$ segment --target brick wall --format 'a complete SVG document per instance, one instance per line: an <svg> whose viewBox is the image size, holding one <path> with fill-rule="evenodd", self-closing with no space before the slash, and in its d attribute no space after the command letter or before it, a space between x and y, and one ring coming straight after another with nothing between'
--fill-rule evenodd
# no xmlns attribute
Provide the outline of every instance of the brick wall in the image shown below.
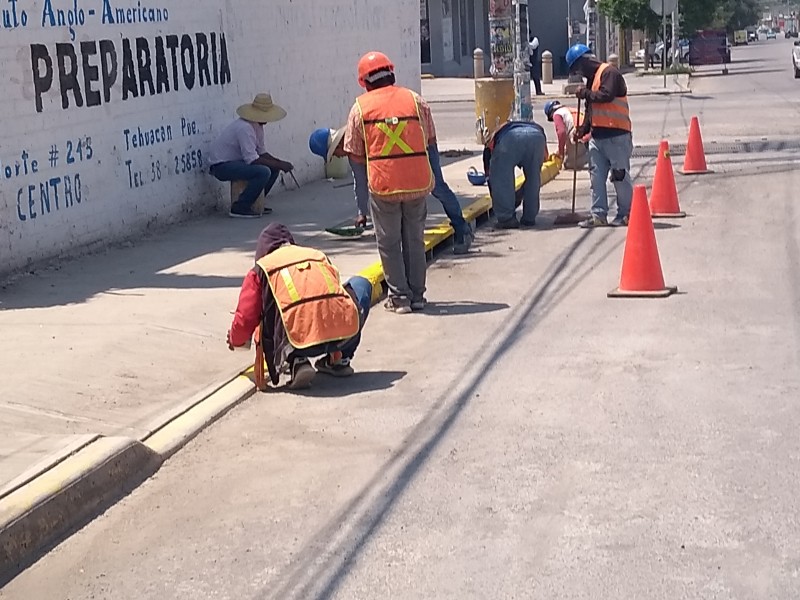
<svg viewBox="0 0 800 600"><path fill-rule="evenodd" d="M274 100L288 110L287 118L266 128L268 151L294 163L300 182L323 176L322 161L309 153L307 140L314 127L340 126L359 91L355 74L357 58L370 49L382 49L396 62L399 83L419 89L419 0L227 0L223 2L176 0L5 0L0 5L0 61L4 81L2 98L3 126L0 130L0 275L85 246L131 237L150 226L180 220L200 208L218 204L229 190L208 175L204 159L209 141L235 116L235 108L261 91L271 91Z"/></svg>

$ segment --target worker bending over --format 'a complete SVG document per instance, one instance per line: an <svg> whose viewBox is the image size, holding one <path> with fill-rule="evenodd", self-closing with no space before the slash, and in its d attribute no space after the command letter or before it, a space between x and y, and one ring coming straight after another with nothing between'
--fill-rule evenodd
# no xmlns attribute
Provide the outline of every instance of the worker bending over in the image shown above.
<svg viewBox="0 0 800 600"><path fill-rule="evenodd" d="M485 147L483 155L484 170L488 178L493 211L496 219L495 229L513 229L522 227L535 227L540 205L541 169L547 154L547 144L545 132L541 126L533 122L519 122L511 121L505 123L492 133L483 127L481 131ZM518 222L516 215L515 184L516 178L515 167L521 167L526 180L523 185L522 216Z"/></svg>
<svg viewBox="0 0 800 600"><path fill-rule="evenodd" d="M590 135L585 136L576 142L575 140L577 128L584 118L583 112L579 115L577 109L564 106L556 99L545 103L544 112L550 122L554 122L558 143L558 155L565 169L574 170L579 170L587 167L587 145Z"/></svg>

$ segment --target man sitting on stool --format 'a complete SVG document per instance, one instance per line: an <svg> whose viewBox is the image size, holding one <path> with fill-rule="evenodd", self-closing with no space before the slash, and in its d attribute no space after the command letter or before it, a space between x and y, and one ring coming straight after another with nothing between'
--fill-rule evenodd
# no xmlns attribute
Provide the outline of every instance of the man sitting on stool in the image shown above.
<svg viewBox="0 0 800 600"><path fill-rule="evenodd" d="M262 191L266 196L274 185L281 171L289 172L293 170L293 164L277 158L266 152L264 140L264 124L282 120L287 114L285 110L272 102L270 94L258 94L253 102L240 106L237 110L238 118L223 129L219 136L211 145L209 155L210 173L219 181L246 181L247 185L232 205L229 216L239 218L257 218L262 215L252 208ZM271 209L264 207L263 214L271 213Z"/></svg>

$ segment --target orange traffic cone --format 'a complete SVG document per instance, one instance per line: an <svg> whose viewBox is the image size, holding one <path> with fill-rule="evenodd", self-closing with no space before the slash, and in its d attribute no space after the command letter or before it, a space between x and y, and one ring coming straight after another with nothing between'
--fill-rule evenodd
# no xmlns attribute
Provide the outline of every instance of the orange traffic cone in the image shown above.
<svg viewBox="0 0 800 600"><path fill-rule="evenodd" d="M694 174L705 174L713 172L707 166L701 132L698 117L693 116L691 121L688 140L683 169L680 172L685 175Z"/></svg>
<svg viewBox="0 0 800 600"><path fill-rule="evenodd" d="M634 189L634 193L624 253L619 287L607 294L609 298L627 297L662 298L677 292L677 287L665 286L656 240L653 223L648 209L646 187L637 185Z"/></svg>
<svg viewBox="0 0 800 600"><path fill-rule="evenodd" d="M669 217L676 218L687 216L680 209L673 168L670 156L669 143L662 139L657 160L652 192L650 200L650 211L652 217Z"/></svg>

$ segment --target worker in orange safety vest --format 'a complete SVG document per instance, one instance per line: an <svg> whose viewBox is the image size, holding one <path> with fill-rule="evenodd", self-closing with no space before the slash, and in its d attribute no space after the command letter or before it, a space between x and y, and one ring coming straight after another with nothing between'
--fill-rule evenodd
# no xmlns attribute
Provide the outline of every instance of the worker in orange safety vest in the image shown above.
<svg viewBox="0 0 800 600"><path fill-rule="evenodd" d="M617 196L617 213L610 225L627 227L633 195L633 185L630 173L631 156L633 151L631 118L627 95L627 84L619 70L611 64L600 62L586 45L576 44L568 50L566 57L570 72L578 74L586 79L588 86L580 86L575 96L586 101L586 118L576 131L574 137L575 142L590 132L589 155L592 196L591 216L578 225L583 228L591 228L609 225L608 218L608 202L606 182L609 177L615 188Z"/></svg>
<svg viewBox="0 0 800 600"><path fill-rule="evenodd" d="M285 370L290 374L289 389L307 388L317 371L337 377L353 375L350 363L360 342L360 335L371 305L372 285L367 279L356 275L342 285L337 269L321 251L295 244L293 236L285 225L273 222L263 230L258 239L254 266L244 279L232 325L226 338L230 349L250 347L251 338L261 323L261 342L272 384L278 385L280 373ZM308 358L322 356L313 367Z"/></svg>
<svg viewBox="0 0 800 600"><path fill-rule="evenodd" d="M423 310L426 304L426 260L424 233L427 211L426 196L434 189L434 176L429 160L427 147L437 139L430 109L426 102L412 90L396 85L394 65L386 55L380 52L370 52L362 57L358 64L358 82L368 91L357 98L350 112L344 137L344 151L356 162L366 164L371 214L379 253L388 288L387 310L400 314Z"/></svg>

